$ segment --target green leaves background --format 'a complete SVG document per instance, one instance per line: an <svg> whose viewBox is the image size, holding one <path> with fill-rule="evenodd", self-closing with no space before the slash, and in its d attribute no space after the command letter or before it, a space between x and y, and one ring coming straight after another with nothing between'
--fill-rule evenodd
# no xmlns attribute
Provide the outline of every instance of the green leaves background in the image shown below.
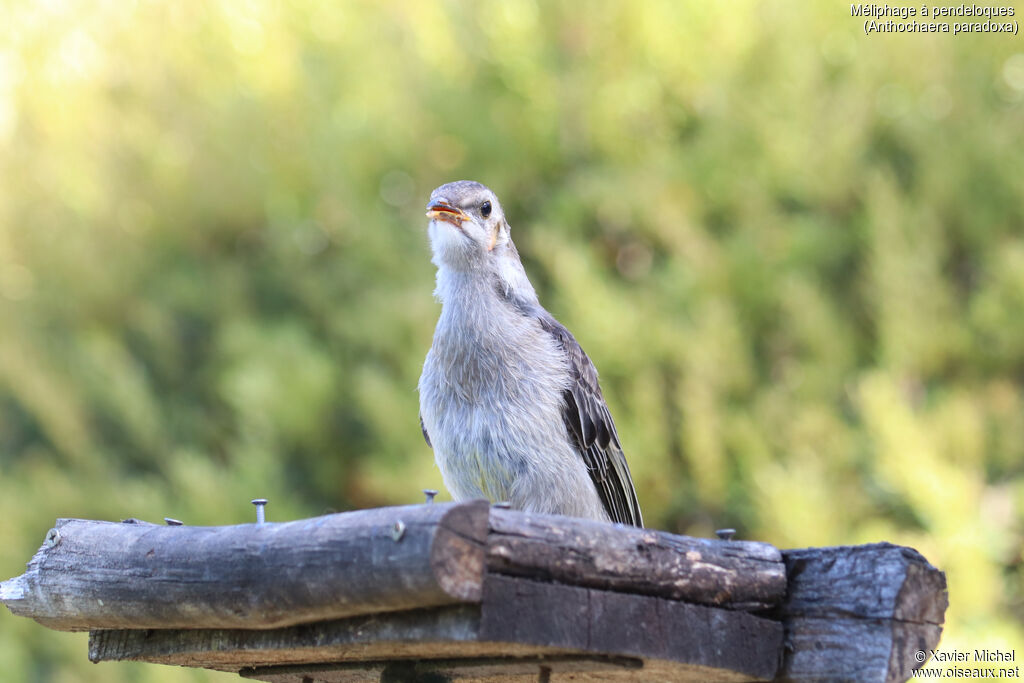
<svg viewBox="0 0 1024 683"><path fill-rule="evenodd" d="M951 603L943 648L1024 648L1021 534L1024 511L1024 49L1014 36L864 35L844 3L728 2L183 2L0 3L0 241L0 575L18 575L56 517L182 519L191 525L250 522L250 497L268 496L270 520L414 501L441 481L419 432L415 385L437 314L423 208L432 187L461 177L481 180L499 192L541 301L572 330L598 366L651 526L702 536L723 525L782 547L888 541L915 546L949 575ZM0 613L0 664L14 681L213 681L233 677L152 666L87 664L84 636L56 633Z"/></svg>

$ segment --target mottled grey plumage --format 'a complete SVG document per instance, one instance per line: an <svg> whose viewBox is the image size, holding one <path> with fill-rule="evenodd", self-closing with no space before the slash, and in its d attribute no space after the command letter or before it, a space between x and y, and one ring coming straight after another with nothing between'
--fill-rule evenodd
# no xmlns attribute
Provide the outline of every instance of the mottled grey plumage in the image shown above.
<svg viewBox="0 0 1024 683"><path fill-rule="evenodd" d="M642 526L642 519L630 473L612 420L600 390L596 369L568 330L542 308L522 266L497 196L486 187L473 181L459 181L436 188L428 202L429 232L437 276L435 294L443 306L419 384L421 428L454 499L488 498L493 501L507 501L516 509L608 520Z"/></svg>

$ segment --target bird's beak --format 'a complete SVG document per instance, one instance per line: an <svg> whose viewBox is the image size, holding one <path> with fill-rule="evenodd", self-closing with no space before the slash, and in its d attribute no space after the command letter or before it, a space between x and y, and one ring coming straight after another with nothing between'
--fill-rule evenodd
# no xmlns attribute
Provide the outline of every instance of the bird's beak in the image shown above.
<svg viewBox="0 0 1024 683"><path fill-rule="evenodd" d="M461 227L462 222L470 220L470 216L456 207L452 206L443 200L439 200L428 205L426 215L432 219L440 220L448 222L457 227Z"/></svg>

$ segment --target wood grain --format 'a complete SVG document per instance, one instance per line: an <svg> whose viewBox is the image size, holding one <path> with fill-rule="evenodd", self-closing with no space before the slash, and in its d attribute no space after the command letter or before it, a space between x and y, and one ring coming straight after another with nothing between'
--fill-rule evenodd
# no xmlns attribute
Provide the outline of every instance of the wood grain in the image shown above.
<svg viewBox="0 0 1024 683"><path fill-rule="evenodd" d="M906 680L920 664L913 656L918 650L929 651L937 646L948 602L945 576L913 549L882 543L862 546L800 549L784 551L790 588L787 598L777 613L786 626L786 655L779 681L804 683L826 681L857 683L887 683Z"/></svg>
<svg viewBox="0 0 1024 683"><path fill-rule="evenodd" d="M885 544L780 551L764 543L697 539L625 526L494 508L481 501L375 509L286 523L203 528L60 520L23 575L0 584L0 599L13 611L60 630L91 629L89 657L94 661L132 660L240 672L259 681L308 681L570 680L745 681L886 683L908 679L917 664L914 654L937 646L948 601L944 575L913 549Z"/></svg>
<svg viewBox="0 0 1024 683"><path fill-rule="evenodd" d="M657 596L694 603L749 611L769 608L780 603L786 591L786 574L780 551L769 544L744 541L715 541L587 520L493 508L491 512L487 551L488 570L496 573L557 581L562 583Z"/></svg>
<svg viewBox="0 0 1024 683"><path fill-rule="evenodd" d="M62 630L109 628L234 628L263 629L353 615L480 600L489 505L484 500L469 503L421 505L350 512L291 522L212 527L164 526L62 519L30 563L26 574L0 584L0 598L14 614L28 616L49 627Z"/></svg>
<svg viewBox="0 0 1024 683"><path fill-rule="evenodd" d="M422 661L421 672L450 669L473 680L486 669L499 676L522 671L523 658L565 658L587 662L576 676L638 674L637 669L662 672L654 680L722 682L767 681L775 675L782 643L782 624L737 611L698 606L658 598L490 575L485 578L481 603L364 616L266 631L233 630L93 631L90 636L91 661L132 660L242 672L245 676L265 680L370 680L391 665L412 660ZM536 681L538 668L528 667Z"/></svg>

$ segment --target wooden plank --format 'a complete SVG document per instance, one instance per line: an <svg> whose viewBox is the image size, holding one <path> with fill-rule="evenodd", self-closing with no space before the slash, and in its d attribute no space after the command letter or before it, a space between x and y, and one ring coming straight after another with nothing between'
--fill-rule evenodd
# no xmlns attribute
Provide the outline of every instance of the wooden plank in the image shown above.
<svg viewBox="0 0 1024 683"><path fill-rule="evenodd" d="M917 650L929 651L937 646L948 602L945 576L913 549L883 543L863 546L818 548L784 551L790 590L778 613L786 628L786 654L779 680L790 682L813 682L886 683L906 680L920 664L913 658Z"/></svg>
<svg viewBox="0 0 1024 683"><path fill-rule="evenodd" d="M583 652L677 662L704 676L695 680L720 681L771 680L777 673L784 629L780 623L738 611L713 608L646 596L559 585L489 574L485 577L481 622L481 639L560 647Z"/></svg>
<svg viewBox="0 0 1024 683"><path fill-rule="evenodd" d="M600 658L613 670L622 669L617 657L643 663L645 672L660 680L715 682L769 680L775 675L782 643L782 624L741 612L700 606L656 598L489 575L485 578L481 605L453 606L352 618L266 631L227 630L119 631L94 631L89 639L91 661L134 660L253 673L268 667L294 666L325 672L324 665L410 660L461 660L501 659L509 669L499 675L512 675L524 657L582 656ZM347 677L362 671L380 671L369 665L348 670ZM470 679L482 677L479 670L465 676Z"/></svg>
<svg viewBox="0 0 1024 683"><path fill-rule="evenodd" d="M25 574L0 584L0 599L13 612L59 630L114 628L232 628L265 629L353 615L480 600L489 505L484 500L458 504L434 504L355 511L291 522L211 527L164 526L61 519L30 563Z"/></svg>
<svg viewBox="0 0 1024 683"><path fill-rule="evenodd" d="M227 629L173 630L107 630L89 632L89 660L94 661L137 661L235 671L250 667L416 658L502 656L507 646L478 643L480 609L477 603L353 617L268 630ZM508 655L537 654L536 647L518 647L513 644L507 647Z"/></svg>
<svg viewBox="0 0 1024 683"><path fill-rule="evenodd" d="M644 666L642 661L634 658L564 655L551 656L505 657L360 662L347 664L299 665L245 669L240 672L241 677L273 683L410 683L436 683L443 681L472 679L477 680L525 681L535 683L544 675L558 681L564 676L574 681L584 681L594 676L600 676L602 681L617 678L616 673L626 680L633 679Z"/></svg>
<svg viewBox="0 0 1024 683"><path fill-rule="evenodd" d="M615 525L587 520L493 508L490 517L487 556L488 571L517 576L557 581L562 583L670 598L700 604L746 610L766 609L780 603L786 591L785 567L779 550L765 543L700 539L622 525Z"/></svg>

